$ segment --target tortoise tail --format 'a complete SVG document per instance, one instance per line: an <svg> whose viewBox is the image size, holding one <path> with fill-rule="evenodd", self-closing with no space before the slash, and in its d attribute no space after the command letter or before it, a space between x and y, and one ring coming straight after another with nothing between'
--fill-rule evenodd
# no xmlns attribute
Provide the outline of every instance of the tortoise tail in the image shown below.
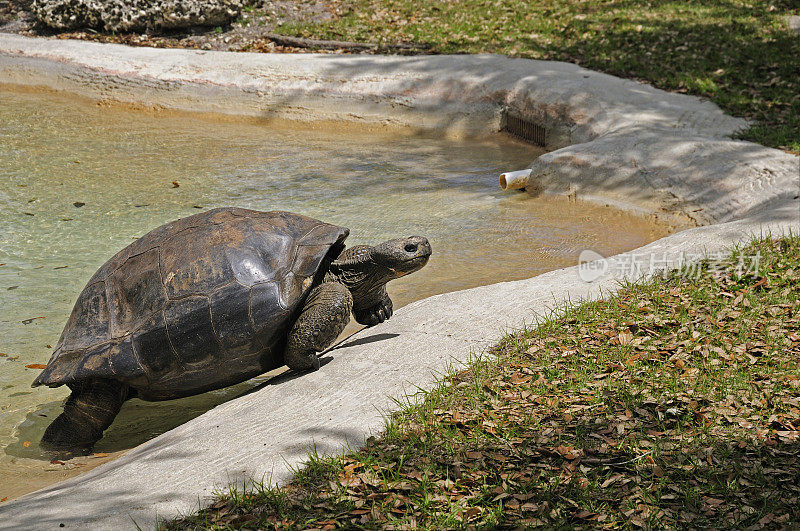
<svg viewBox="0 0 800 531"><path fill-rule="evenodd" d="M53 450L70 451L88 449L101 438L104 431L113 421L128 396L128 385L114 380L91 380L75 386L72 393L65 404L63 413L56 418L46 429L41 441L42 448Z"/></svg>

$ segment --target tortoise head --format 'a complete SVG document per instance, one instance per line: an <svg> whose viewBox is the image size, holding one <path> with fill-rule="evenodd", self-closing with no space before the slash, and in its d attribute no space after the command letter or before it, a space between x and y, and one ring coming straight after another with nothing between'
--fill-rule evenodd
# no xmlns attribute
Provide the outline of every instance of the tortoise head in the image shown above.
<svg viewBox="0 0 800 531"><path fill-rule="evenodd" d="M371 248L371 259L374 264L385 269L389 277L387 281L393 279L398 278L421 269L428 261L432 252L431 246L426 238L419 236L413 236L406 238L392 239Z"/></svg>
<svg viewBox="0 0 800 531"><path fill-rule="evenodd" d="M392 280L417 271L426 265L432 252L430 244L426 238L419 236L412 236L407 238L392 239L375 246L356 246L345 250L330 266L330 272L351 291L353 298L353 309L357 319L360 313L381 304L392 306L385 289L386 283Z"/></svg>

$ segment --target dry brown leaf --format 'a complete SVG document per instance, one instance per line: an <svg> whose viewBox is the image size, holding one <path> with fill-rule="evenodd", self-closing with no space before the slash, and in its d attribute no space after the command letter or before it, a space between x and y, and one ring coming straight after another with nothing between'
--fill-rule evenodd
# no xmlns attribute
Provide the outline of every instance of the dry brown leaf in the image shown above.
<svg viewBox="0 0 800 531"><path fill-rule="evenodd" d="M481 509L478 507L471 507L464 513L465 517L469 519L469 518L473 518L481 514Z"/></svg>
<svg viewBox="0 0 800 531"><path fill-rule="evenodd" d="M509 380L512 384L517 385L526 383L532 380L532 376L524 374L517 372L512 375Z"/></svg>
<svg viewBox="0 0 800 531"><path fill-rule="evenodd" d="M347 476L343 475L339 477L339 483L344 486L349 487L355 487L361 485L362 481L358 476Z"/></svg>
<svg viewBox="0 0 800 531"><path fill-rule="evenodd" d="M601 484L601 488L606 488L615 482L622 477L620 474L616 474L607 479Z"/></svg>
<svg viewBox="0 0 800 531"><path fill-rule="evenodd" d="M619 332L618 337L619 343L624 346L630 345L633 341L633 336L634 335L627 331L621 331L623 332Z"/></svg>

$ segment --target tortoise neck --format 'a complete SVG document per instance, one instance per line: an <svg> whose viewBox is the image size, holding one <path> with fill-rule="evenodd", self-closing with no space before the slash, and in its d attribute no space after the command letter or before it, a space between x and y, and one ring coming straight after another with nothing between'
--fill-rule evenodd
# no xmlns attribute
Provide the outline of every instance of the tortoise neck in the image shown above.
<svg viewBox="0 0 800 531"><path fill-rule="evenodd" d="M384 266L377 263L372 259L372 246L357 246L346 250L332 263L328 273L325 277L325 281L334 281L343 284L351 293L353 297L353 312L366 308L371 308L380 302L387 296L385 287L387 282L394 278L393 271Z"/></svg>

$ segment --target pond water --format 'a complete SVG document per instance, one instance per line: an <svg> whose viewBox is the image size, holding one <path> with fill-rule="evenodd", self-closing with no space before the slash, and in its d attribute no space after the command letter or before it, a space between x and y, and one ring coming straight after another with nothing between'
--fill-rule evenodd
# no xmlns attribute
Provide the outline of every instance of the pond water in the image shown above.
<svg viewBox="0 0 800 531"><path fill-rule="evenodd" d="M389 285L396 308L434 294L534 276L545 271L576 264L579 251L590 248L606 256L633 249L666 234L669 228L616 209L557 198L532 198L523 193L502 193L496 183L499 172L524 168L541 152L532 147L502 136L479 140L457 141L377 131L290 128L163 113L147 113L89 103L54 95L0 91L0 354L0 498L19 495L72 473L39 451L38 441L46 425L59 413L68 389L29 388L39 370L25 365L47 363L76 298L94 271L119 249L160 224L207 209L226 205L297 212L351 228L348 244L376 243L389 238L417 234L428 237L435 253L426 269ZM129 402L94 451L111 454L137 445L260 383L257 379L232 388L165 403ZM94 463L76 460L74 470L86 470Z"/></svg>

